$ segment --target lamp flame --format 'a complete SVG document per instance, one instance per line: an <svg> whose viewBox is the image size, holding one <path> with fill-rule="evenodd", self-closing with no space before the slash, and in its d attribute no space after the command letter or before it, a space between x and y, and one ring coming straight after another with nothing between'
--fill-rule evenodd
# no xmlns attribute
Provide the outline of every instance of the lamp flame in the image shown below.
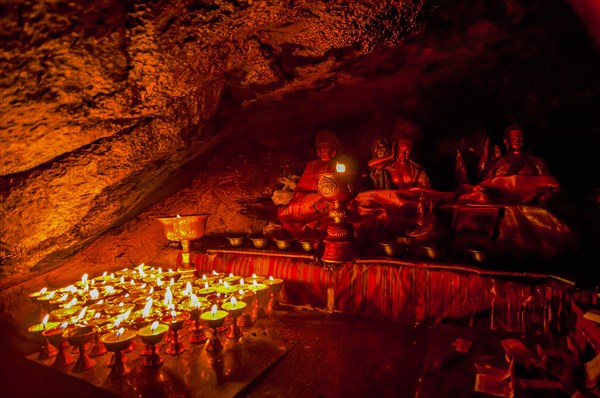
<svg viewBox="0 0 600 398"><path fill-rule="evenodd" d="M235 308L237 303L237 301L235 297L231 297L231 302L233 307Z"/></svg>
<svg viewBox="0 0 600 398"><path fill-rule="evenodd" d="M211 311L214 318L216 316L217 308L218 308L216 304L212 306Z"/></svg>
<svg viewBox="0 0 600 398"><path fill-rule="evenodd" d="M60 329L64 329L68 326L68 322L67 321L63 322L60 326Z"/></svg>
<svg viewBox="0 0 600 398"><path fill-rule="evenodd" d="M125 329L122 326L121 329L120 327L116 333L116 337L119 338L123 333Z"/></svg>
<svg viewBox="0 0 600 398"><path fill-rule="evenodd" d="M269 280L272 281L275 279L271 276L269 276Z"/></svg>
<svg viewBox="0 0 600 398"><path fill-rule="evenodd" d="M229 289L229 284L225 281L223 284L226 289Z"/></svg>
<svg viewBox="0 0 600 398"><path fill-rule="evenodd" d="M99 291L96 289L92 289L94 290L90 291L90 297L94 300L98 298L99 296Z"/></svg>
<svg viewBox="0 0 600 398"><path fill-rule="evenodd" d="M207 289L209 288L208 282L205 282L204 284L204 288Z"/></svg>
<svg viewBox="0 0 600 398"><path fill-rule="evenodd" d="M46 328L46 325L49 319L50 315L48 313L43 319L41 323L44 329Z"/></svg>
<svg viewBox="0 0 600 398"><path fill-rule="evenodd" d="M181 217L178 213L176 217L178 218L182 218Z"/></svg>
<svg viewBox="0 0 600 398"><path fill-rule="evenodd" d="M154 321L151 326L151 332L153 332L154 333L157 328L159 324L159 322L158 321Z"/></svg>
<svg viewBox="0 0 600 398"><path fill-rule="evenodd" d="M167 305L172 304L173 297L172 294L170 287L167 287L164 298L164 304Z"/></svg>
<svg viewBox="0 0 600 398"><path fill-rule="evenodd" d="M42 295L46 293L47 289L47 287L45 287L43 288L39 291L40 296L41 295Z"/></svg>
<svg viewBox="0 0 600 398"><path fill-rule="evenodd" d="M95 313L94 318L95 319L99 319L101 315L101 314L102 313L99 312Z"/></svg>
<svg viewBox="0 0 600 398"><path fill-rule="evenodd" d="M341 173L345 172L346 168L344 164L340 163L337 163L336 166L336 172Z"/></svg>
<svg viewBox="0 0 600 398"><path fill-rule="evenodd" d="M86 272L82 277L81 281L82 281L83 284L87 284L88 276L88 275Z"/></svg>
<svg viewBox="0 0 600 398"><path fill-rule="evenodd" d="M81 321L85 315L85 314L87 311L87 306L83 308L80 312L77 317L77 321Z"/></svg>
<svg viewBox="0 0 600 398"><path fill-rule="evenodd" d="M240 280L240 284L243 288L245 281L244 283L244 279L242 277Z"/></svg>
<svg viewBox="0 0 600 398"><path fill-rule="evenodd" d="M143 318L147 318L149 316L153 303L152 297L151 299L150 297L148 301L147 301L145 306L143 310L142 311L142 316Z"/></svg>

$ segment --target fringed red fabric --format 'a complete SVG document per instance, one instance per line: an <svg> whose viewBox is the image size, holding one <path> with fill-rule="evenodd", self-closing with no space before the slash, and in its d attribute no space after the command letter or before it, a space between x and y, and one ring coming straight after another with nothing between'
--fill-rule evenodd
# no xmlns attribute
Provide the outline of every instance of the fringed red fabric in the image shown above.
<svg viewBox="0 0 600 398"><path fill-rule="evenodd" d="M567 302L573 294L571 286L549 278L500 278L464 270L400 264L358 263L347 263L332 271L311 260L300 258L276 257L257 254L216 253L198 256L196 266L200 274L215 271L247 276L254 274L285 279L280 301L295 305L308 305L320 308L328 308L345 313L409 322L418 322L428 319L439 321L443 319L471 317L479 313L490 312L490 328L517 331L546 331L550 328L559 330L568 322L570 307ZM328 303L328 289L333 289L333 303Z"/></svg>

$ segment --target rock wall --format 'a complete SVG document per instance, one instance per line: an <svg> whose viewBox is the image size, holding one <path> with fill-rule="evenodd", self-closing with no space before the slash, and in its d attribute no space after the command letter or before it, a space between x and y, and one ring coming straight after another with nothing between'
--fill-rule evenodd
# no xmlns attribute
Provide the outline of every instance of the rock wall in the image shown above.
<svg viewBox="0 0 600 398"><path fill-rule="evenodd" d="M389 1L314 2L310 1L135 1L104 0L89 2L10 2L0 4L2 48L1 105L2 185L1 278L54 266L116 224L137 214L152 202L147 199L165 194L164 187L179 167L208 152L231 133L225 122L240 104L275 98L302 88L312 88L332 73L343 54L362 55L381 43L394 42L416 26L418 18L428 9L426 0L397 3ZM243 93L243 100L231 93Z"/></svg>

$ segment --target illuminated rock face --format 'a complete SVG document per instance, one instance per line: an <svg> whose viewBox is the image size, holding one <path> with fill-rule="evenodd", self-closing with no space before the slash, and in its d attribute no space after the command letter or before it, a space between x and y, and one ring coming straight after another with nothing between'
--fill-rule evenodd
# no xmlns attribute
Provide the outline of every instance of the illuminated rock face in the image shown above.
<svg viewBox="0 0 600 398"><path fill-rule="evenodd" d="M88 2L12 2L0 4L1 32L3 43L0 114L2 195L0 249L1 279L31 270L43 271L76 253L81 268L90 258L131 263L158 256L165 243L152 217L175 211L211 211L207 233L259 231L265 221L245 212L255 199L275 185L276 178L299 170L314 155L310 146L316 127L331 126L346 143L346 151L366 165L373 140L385 131L389 117L401 115L420 124L422 137L417 155L437 189L452 189L452 165L458 140L486 128L496 137L512 118L529 123L534 151L548 160L554 174L567 186L575 171L592 166L593 108L598 60L567 4L511 1L504 5L482 1L330 1L200 1L138 2L125 8L120 0ZM99 240L83 251L78 251L115 225L127 230L140 227L142 231ZM120 239L133 250L110 246Z"/></svg>
<svg viewBox="0 0 600 398"><path fill-rule="evenodd" d="M218 110L231 106L230 91L243 92L243 100L236 98L232 105L278 98L287 93L322 85L322 81L331 77L340 57L364 54L379 44L395 41L415 26L417 18L426 11L421 0L398 6L378 1L351 1L343 4L306 1L182 1L166 2L140 1L130 5L116 0L88 2L11 2L0 4L1 32L5 52L2 56L1 140L2 208L2 276L25 271L37 264L54 263L74 252L116 223L140 210L183 164L206 153L230 133L219 119L215 124L208 123Z"/></svg>

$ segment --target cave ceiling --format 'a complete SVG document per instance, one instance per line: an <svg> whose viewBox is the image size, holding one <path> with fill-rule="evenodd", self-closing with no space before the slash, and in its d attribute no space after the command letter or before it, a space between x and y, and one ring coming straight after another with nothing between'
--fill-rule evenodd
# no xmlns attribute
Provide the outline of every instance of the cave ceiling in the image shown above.
<svg viewBox="0 0 600 398"><path fill-rule="evenodd" d="M547 120L567 108L576 119L573 133L587 139L597 126L590 121L593 101L598 95L597 78L593 78L598 62L593 44L566 2L554 0L548 8L543 1L497 3L435 0L383 1L123 1L118 0L68 2L25 1L1 3L2 68L1 129L2 220L1 255L3 276L52 267L101 235L189 183L197 173L182 173L188 166L204 171L204 181L221 172L214 183L218 185L228 176L222 153L255 151L238 162L265 160L266 164L306 161L316 127L331 126L360 160L367 156L372 139L397 114L419 123L425 142L432 138L436 146L422 157L434 165L439 154L453 152L444 147L447 139L476 131L486 125L500 126L512 116L542 128L556 121L562 128L572 120ZM537 145L551 159L560 155L538 138ZM245 178L265 179L260 169L250 169ZM223 147L237 136L252 143L247 146L240 144ZM292 153L290 159L271 154L275 151ZM231 167L238 181L244 178L238 167Z"/></svg>

